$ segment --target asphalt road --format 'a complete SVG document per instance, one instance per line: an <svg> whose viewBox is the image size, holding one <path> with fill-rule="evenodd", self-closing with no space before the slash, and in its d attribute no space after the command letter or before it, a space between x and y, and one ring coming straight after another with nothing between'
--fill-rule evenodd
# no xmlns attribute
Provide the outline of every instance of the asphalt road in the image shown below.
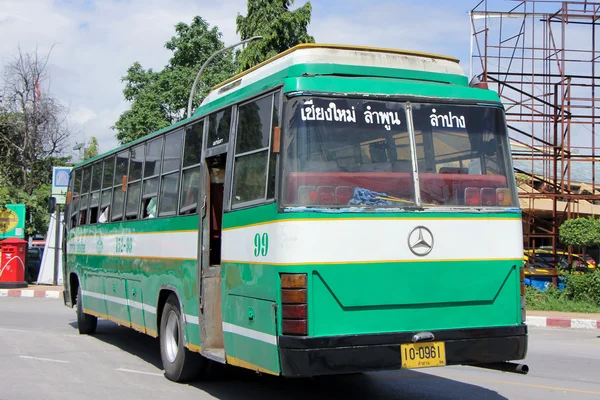
<svg viewBox="0 0 600 400"><path fill-rule="evenodd" d="M600 331L585 331L546 328L530 329L530 350L526 361L531 370L524 376L466 367L450 367L413 371L380 372L341 377L294 380L259 375L238 369L228 369L218 380L190 385L173 383L164 378L161 371L158 341L107 321L99 321L98 333L93 336L81 336L77 333L74 311L63 306L62 300L29 298L0 298L0 400L37 399L59 400L68 399L100 399L105 400L130 399L207 399L214 398L226 400L269 399L311 400L332 399L478 399L600 399Z"/></svg>

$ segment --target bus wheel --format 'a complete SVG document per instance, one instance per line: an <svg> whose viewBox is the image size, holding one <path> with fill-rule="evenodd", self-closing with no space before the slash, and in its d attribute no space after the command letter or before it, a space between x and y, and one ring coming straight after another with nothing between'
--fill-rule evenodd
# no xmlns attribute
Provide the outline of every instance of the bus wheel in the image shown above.
<svg viewBox="0 0 600 400"><path fill-rule="evenodd" d="M82 291L79 285L78 289L76 301L76 310L77 316L78 330L80 334L92 334L96 331L97 325L97 317L84 312L82 301Z"/></svg>
<svg viewBox="0 0 600 400"><path fill-rule="evenodd" d="M199 354L189 351L185 346L185 337L182 317L177 298L173 293L168 298L163 309L161 318L159 335L160 339L160 349L162 362L166 378L176 382L181 382L191 380L197 378L202 368L202 363L205 362Z"/></svg>

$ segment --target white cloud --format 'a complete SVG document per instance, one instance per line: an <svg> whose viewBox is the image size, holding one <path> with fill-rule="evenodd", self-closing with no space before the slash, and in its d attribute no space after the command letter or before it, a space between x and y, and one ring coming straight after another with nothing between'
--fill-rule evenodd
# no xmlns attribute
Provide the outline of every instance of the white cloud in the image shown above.
<svg viewBox="0 0 600 400"><path fill-rule="evenodd" d="M147 0L79 2L48 0L2 0L0 11L0 59L1 66L17 54L18 46L25 52L32 52L38 47L40 54L47 54L53 46L48 69L51 81L41 83L71 109L70 120L80 134L72 138L72 143L86 141L92 136L97 137L104 151L116 146L115 132L110 129L122 111L129 107L123 102L121 78L132 63L139 60L145 68L160 69L167 63L171 53L163 46L174 33L174 25L180 22L190 23L194 15L200 15L212 24L219 26L225 41L230 42L237 40L235 32L235 17L238 11L245 12L246 2L242 0L219 2L208 0L175 0L167 2L156 0Z"/></svg>
<svg viewBox="0 0 600 400"><path fill-rule="evenodd" d="M354 0L332 0L325 2L313 2L313 15L310 30L317 42L348 44L393 48L442 54L460 58L463 65L468 65L470 30L467 2L464 7L453 2L380 0L376 3Z"/></svg>
<svg viewBox="0 0 600 400"><path fill-rule="evenodd" d="M200 15L221 30L225 43L237 41L235 19L238 12L246 15L247 0L231 0L219 2L211 0L25 0L2 0L0 11L0 65L16 55L18 45L26 53L37 48L44 55L53 47L48 68L51 81L41 83L71 109L70 121L78 133L72 139L72 143L86 141L93 135L98 139L102 152L118 145L111 127L128 105L123 99L121 78L132 63L137 60L146 68L160 69L167 63L171 53L163 45L174 33L174 25L179 22L190 23L194 15ZM443 53L459 57L468 63L469 20L466 11L470 4L460 7L440 2L436 8L419 2L386 0L375 4L353 0L313 0L312 21L308 31L321 43L346 43L410 49ZM306 0L296 0L294 7L303 5Z"/></svg>
<svg viewBox="0 0 600 400"><path fill-rule="evenodd" d="M80 106L76 109L71 111L70 116L71 121L82 125L97 117L97 114L92 110L84 106Z"/></svg>

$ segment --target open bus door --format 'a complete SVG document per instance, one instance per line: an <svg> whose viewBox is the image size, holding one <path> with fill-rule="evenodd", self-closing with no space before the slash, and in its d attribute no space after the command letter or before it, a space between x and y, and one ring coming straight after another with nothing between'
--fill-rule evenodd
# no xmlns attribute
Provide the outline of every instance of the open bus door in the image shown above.
<svg viewBox="0 0 600 400"><path fill-rule="evenodd" d="M200 309L199 318L202 354L206 357L221 362L225 362L222 321L221 294L220 290L221 272L221 245L222 223L226 160L226 154L222 153L205 159L203 165L203 175L202 196L204 203L201 219L201 249L199 262L200 274Z"/></svg>

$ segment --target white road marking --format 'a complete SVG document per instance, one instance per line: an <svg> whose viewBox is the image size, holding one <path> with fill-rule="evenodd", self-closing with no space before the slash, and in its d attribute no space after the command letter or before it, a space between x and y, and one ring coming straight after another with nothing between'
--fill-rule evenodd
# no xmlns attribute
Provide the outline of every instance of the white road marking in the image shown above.
<svg viewBox="0 0 600 400"><path fill-rule="evenodd" d="M28 356L25 356L21 355L20 358L36 360L41 361L53 362L60 363L70 363L70 361L60 360L44 358Z"/></svg>
<svg viewBox="0 0 600 400"><path fill-rule="evenodd" d="M163 374L161 373L154 373L142 371L133 370L122 368L117 368L116 371L124 372L141 374L146 375L157 376L161 376L162 378Z"/></svg>

